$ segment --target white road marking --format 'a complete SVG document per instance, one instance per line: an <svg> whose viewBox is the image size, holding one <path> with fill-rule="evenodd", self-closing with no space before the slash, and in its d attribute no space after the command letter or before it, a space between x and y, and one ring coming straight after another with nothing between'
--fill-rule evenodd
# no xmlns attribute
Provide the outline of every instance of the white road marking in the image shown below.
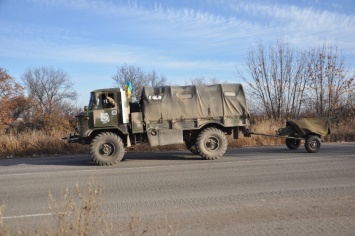
<svg viewBox="0 0 355 236"><path fill-rule="evenodd" d="M47 216L51 216L54 214L50 213L41 213L39 214L32 214L26 215L10 216L2 216L2 219L14 219L21 218L34 217Z"/></svg>
<svg viewBox="0 0 355 236"><path fill-rule="evenodd" d="M37 214L31 214L23 215L7 216L3 216L0 218L5 219L13 219L22 218L35 217L52 216L55 214L51 213L39 213ZM67 212L69 213L63 212L57 214L63 214L68 215L66 214L71 214L74 212Z"/></svg>

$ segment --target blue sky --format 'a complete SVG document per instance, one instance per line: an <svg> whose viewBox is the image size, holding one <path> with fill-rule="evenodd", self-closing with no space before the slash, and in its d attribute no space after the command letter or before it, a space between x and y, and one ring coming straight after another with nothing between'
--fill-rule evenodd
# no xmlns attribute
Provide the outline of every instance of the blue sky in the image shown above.
<svg viewBox="0 0 355 236"><path fill-rule="evenodd" d="M112 76L116 73L118 66L125 64L138 66L147 72L155 71L167 77L168 81L175 84L184 84L195 77L216 78L221 81L239 82L236 73L236 67L242 65L246 59L247 52L261 42L267 46L282 41L288 42L293 46L301 49L321 45L325 43L337 45L342 52L350 68L355 68L355 0L349 0L307 0L292 1L270 0L261 1L213 0L93 0L0 0L0 67L5 69L20 82L21 75L28 69L44 66L58 68L68 73L75 84L75 90L79 93L78 106L87 104L89 90L113 86Z"/></svg>

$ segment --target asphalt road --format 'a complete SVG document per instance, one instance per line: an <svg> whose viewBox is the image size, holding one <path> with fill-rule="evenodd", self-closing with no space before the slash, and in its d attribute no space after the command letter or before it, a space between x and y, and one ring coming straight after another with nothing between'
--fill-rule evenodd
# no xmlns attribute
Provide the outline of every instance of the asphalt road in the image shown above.
<svg viewBox="0 0 355 236"><path fill-rule="evenodd" d="M26 228L28 234L36 234L35 228L53 224L55 218L48 205L65 203L65 192L69 189L74 202L79 203L80 195L77 191L76 184L84 197L89 185L102 190L98 198L100 211L104 222L113 222L113 232L121 231L125 235L134 232L138 235L143 232L148 235L243 235L355 235L355 142L342 144L324 144L319 152L315 154L307 153L303 147L297 150L290 151L285 147L268 147L229 149L223 158L213 161L203 160L187 151L181 151L150 153L127 153L124 161L114 166L103 167L94 165L88 155L7 159L0 160L0 204L5 206L2 212L3 227ZM54 197L54 202L49 199L49 193Z"/></svg>

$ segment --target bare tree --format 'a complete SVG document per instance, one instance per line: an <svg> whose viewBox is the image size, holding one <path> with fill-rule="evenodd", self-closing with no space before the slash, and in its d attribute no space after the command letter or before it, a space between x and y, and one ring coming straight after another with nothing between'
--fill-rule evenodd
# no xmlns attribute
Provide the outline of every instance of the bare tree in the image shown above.
<svg viewBox="0 0 355 236"><path fill-rule="evenodd" d="M342 103L346 100L346 95L354 91L354 73L351 77L345 67L345 60L338 48L333 46L322 45L324 46L311 49L308 53L309 60L308 65L308 75L310 79L311 98L310 102L315 109L316 115L321 116L331 116L335 109L343 105Z"/></svg>
<svg viewBox="0 0 355 236"><path fill-rule="evenodd" d="M221 83L218 79L214 77L212 78L206 79L208 78L202 77L195 77L197 78L190 79L190 84L195 85L209 85ZM222 83L226 83L228 82L224 82Z"/></svg>
<svg viewBox="0 0 355 236"><path fill-rule="evenodd" d="M141 92L144 86L161 86L166 84L167 80L163 75L158 75L156 71L153 70L152 72L148 73L144 72L141 68L136 66L124 64L118 68L116 73L112 78L115 82L114 81L114 85L121 88L125 88L126 81L130 81L132 85L133 89L133 94L132 94L136 99L140 99L141 95Z"/></svg>
<svg viewBox="0 0 355 236"><path fill-rule="evenodd" d="M160 75L160 77L154 69L152 72L146 74L146 82L147 86L152 86L152 87L165 85L167 82L166 76Z"/></svg>
<svg viewBox="0 0 355 236"><path fill-rule="evenodd" d="M38 122L45 130L56 126L60 126L61 121L65 121L64 117L68 110L68 104L70 104L74 101L76 101L77 95L76 91L73 88L74 85L67 73L59 69L44 67L39 67L41 68L29 69L22 75L22 80L28 92L28 96L33 100L31 115L35 122Z"/></svg>
<svg viewBox="0 0 355 236"><path fill-rule="evenodd" d="M244 70L248 74L247 76L240 70L237 71L238 75L248 86L254 101L258 103L257 107L261 108L263 112L265 112L268 118L278 119L282 119L286 117L294 117L299 115L301 107L301 103L305 95L305 90L307 82L307 77L304 76L305 72L304 53L298 52L290 47L288 43L278 43L277 45L266 50L263 44L259 44L258 49L251 49L248 53L247 61L245 64Z"/></svg>

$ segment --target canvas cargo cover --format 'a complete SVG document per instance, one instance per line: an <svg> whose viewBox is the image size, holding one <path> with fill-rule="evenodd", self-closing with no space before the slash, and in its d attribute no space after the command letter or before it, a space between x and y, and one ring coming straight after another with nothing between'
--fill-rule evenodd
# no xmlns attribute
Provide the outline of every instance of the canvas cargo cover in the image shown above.
<svg viewBox="0 0 355 236"><path fill-rule="evenodd" d="M217 84L216 85L204 86L200 85L180 86L144 87L142 91L141 103L143 103L143 110L144 120L150 122L156 122L166 120L182 120L204 118L219 118L223 117L228 118L237 117L250 118L244 91L242 85L238 84Z"/></svg>
<svg viewBox="0 0 355 236"><path fill-rule="evenodd" d="M297 119L288 121L287 123L288 123L296 129L299 134L306 135L310 133L319 134L317 135L324 136L330 133L330 129L329 120L326 118L304 118L300 119Z"/></svg>

